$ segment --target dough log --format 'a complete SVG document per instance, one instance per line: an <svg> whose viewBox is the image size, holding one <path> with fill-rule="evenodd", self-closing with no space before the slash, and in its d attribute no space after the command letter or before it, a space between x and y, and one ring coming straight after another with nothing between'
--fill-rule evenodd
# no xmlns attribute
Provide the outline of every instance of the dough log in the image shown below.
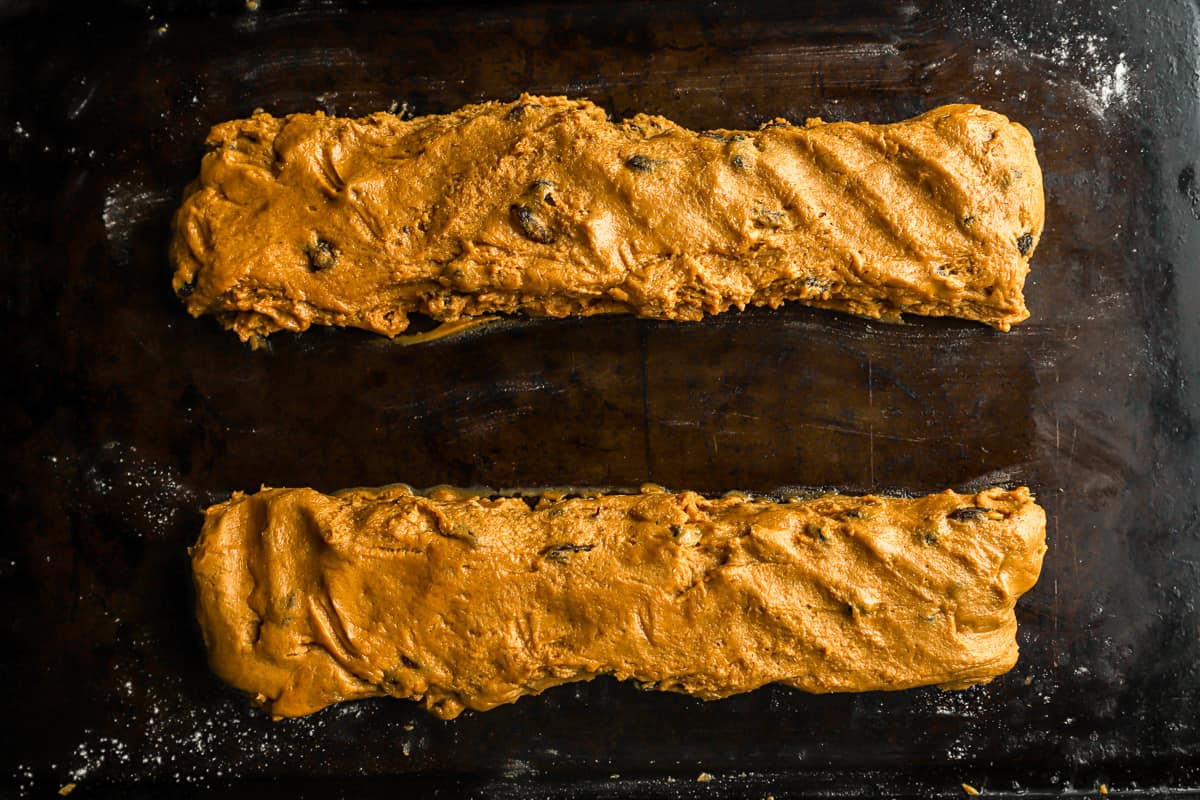
<svg viewBox="0 0 1200 800"><path fill-rule="evenodd" d="M175 218L173 287L192 315L215 314L222 324L252 343L277 330L302 331L313 325L352 326L392 336L405 330L414 311L445 322L500 312L554 317L619 313L692 321L734 307L798 302L896 322L902 313L963 317L1005 330L1028 317L1022 289L1045 221L1042 179L1031 136L1020 124L974 105L943 106L905 122L879 125L811 120L801 127L777 120L755 131L689 131L660 116L639 115L615 124L590 101L524 96L512 103L490 102L408 120L385 112L358 119L299 113L280 119L264 113L213 127L199 173Z"/></svg>
<svg viewBox="0 0 1200 800"><path fill-rule="evenodd" d="M1018 657L1014 604L1038 578L1045 546L1045 514L1024 488L965 495L948 492L915 499L832 495L784 503L661 491L588 497L492 498L443 489L420 495L395 487L325 495L310 489L267 489L211 507L192 555L199 619L214 671L278 717L305 715L339 701L386 695L417 700L438 716L451 719L465 709L486 710L564 683L610 674L648 688L717 699L775 682L812 692L891 690L927 685L960 688L990 680L1012 668Z"/></svg>

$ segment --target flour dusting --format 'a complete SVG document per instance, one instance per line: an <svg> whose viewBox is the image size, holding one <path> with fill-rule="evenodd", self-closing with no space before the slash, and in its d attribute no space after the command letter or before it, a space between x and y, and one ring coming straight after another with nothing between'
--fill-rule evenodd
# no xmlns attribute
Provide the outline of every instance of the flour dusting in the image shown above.
<svg viewBox="0 0 1200 800"><path fill-rule="evenodd" d="M1128 103L1130 95L1129 70L1128 66L1125 62L1125 54L1121 53L1119 59L1111 74L1103 77L1099 85L1099 103L1103 109L1118 103L1122 105Z"/></svg>
<svg viewBox="0 0 1200 800"><path fill-rule="evenodd" d="M1122 108L1128 105L1132 98L1130 71L1125 52L1120 52L1115 59L1106 55L1108 39L1093 33L1062 37L1048 53L1031 53L1033 57L1063 68L1079 68L1085 79L1078 84L1089 110L1097 116L1103 116L1115 108Z"/></svg>
<svg viewBox="0 0 1200 800"><path fill-rule="evenodd" d="M160 216L162 211L174 204L174 192L162 189L152 190L134 181L118 181L110 186L104 201L101 217L106 233L106 237L115 257L122 263L128 263L130 250L136 237Z"/></svg>
<svg viewBox="0 0 1200 800"><path fill-rule="evenodd" d="M95 506L112 508L135 536L155 538L167 535L174 530L180 513L185 511L194 516L204 502L213 500L187 484L176 466L143 457L134 446L109 441L82 475L81 498L85 501L94 500Z"/></svg>
<svg viewBox="0 0 1200 800"><path fill-rule="evenodd" d="M1004 14L991 34L997 37L991 50L980 48L975 52L979 59L976 73L991 83L1000 83L1009 71L1034 69L1044 74L1046 84L1053 89L1068 90L1091 115L1101 120L1109 118L1113 113L1126 110L1137 98L1136 75L1127 52L1107 35L1096 31L1112 27L1076 15L1064 21L1065 32L1051 42L1040 41L1033 31ZM1017 99L1026 102L1029 93L1021 91Z"/></svg>
<svg viewBox="0 0 1200 800"><path fill-rule="evenodd" d="M52 774L38 775L32 766L19 765L14 776L21 796L31 796L39 784L58 786L73 782L86 789L90 783L104 785L110 781L167 781L204 788L222 779L261 775L264 765L300 754L320 773L342 773L344 754L329 746L331 732L344 729L346 718L371 717L371 704L351 703L325 713L278 723L268 722L245 701L234 698L198 707L186 699L196 690L173 676L148 681L143 666L125 663L116 668L126 679L118 683L116 696L109 699L114 710L113 723L105 733L82 728L77 746L62 760L47 764ZM367 724L387 729L398 750L416 758L432 744L423 726L371 718ZM384 761L380 754L364 754L357 758L361 774L378 773Z"/></svg>

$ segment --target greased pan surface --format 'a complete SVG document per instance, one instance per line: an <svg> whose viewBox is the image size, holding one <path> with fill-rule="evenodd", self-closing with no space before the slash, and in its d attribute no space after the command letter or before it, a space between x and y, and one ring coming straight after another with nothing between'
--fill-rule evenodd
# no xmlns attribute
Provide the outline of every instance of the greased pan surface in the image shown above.
<svg viewBox="0 0 1200 800"><path fill-rule="evenodd" d="M0 7L3 184L0 188L3 318L4 551L0 563L5 794L45 794L74 781L76 796L395 796L399 792L477 797L793 797L855 794L961 796L963 781L989 792L1200 787L1199 569L1200 251L1195 12L1170 3L1003 3L985 14L922 1L879 12L866 4L416 6L386 11L342 3L292 8L265 2L257 9L173 3L84 12L17 2ZM696 129L753 127L774 117L896 121L946 102L978 102L1030 127L1045 174L1047 226L1025 290L1032 317L1006 334L965 322L914 319L900 327L799 307L730 313L689 325L611 318L504 322L471 335L408 348L357 331L311 331L251 352L210 320L190 318L170 291L169 219L198 167L208 126L262 109L362 114L392 106L429 114L524 91L590 97L618 118L645 110ZM779 686L711 704L598 680L445 723L402 701L365 701L274 724L210 674L193 616L186 548L196 540L202 507L265 482L330 490L400 481L416 485L564 485L784 492L793 487L908 493L1028 484L1049 514L1049 550L1041 583L1019 604L1021 660L1010 675L970 692L810 696Z"/></svg>

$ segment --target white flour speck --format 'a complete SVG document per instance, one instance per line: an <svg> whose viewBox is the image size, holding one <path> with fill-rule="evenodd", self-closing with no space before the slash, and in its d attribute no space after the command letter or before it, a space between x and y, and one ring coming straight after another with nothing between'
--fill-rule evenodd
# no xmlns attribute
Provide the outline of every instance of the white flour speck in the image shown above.
<svg viewBox="0 0 1200 800"><path fill-rule="evenodd" d="M1098 85L1099 93L1099 104L1104 108L1117 103L1125 103L1128 99L1130 87L1129 82L1129 68L1125 61L1125 54L1121 53L1118 61L1114 67L1112 73L1102 77Z"/></svg>

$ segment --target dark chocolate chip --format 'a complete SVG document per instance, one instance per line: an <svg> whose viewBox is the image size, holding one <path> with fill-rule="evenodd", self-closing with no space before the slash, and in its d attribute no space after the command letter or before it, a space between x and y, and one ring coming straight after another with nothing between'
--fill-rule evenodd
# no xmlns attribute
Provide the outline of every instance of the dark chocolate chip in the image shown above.
<svg viewBox="0 0 1200 800"><path fill-rule="evenodd" d="M569 554L591 551L596 545L585 545L569 543L563 543L546 548L541 553L545 558L565 563Z"/></svg>
<svg viewBox="0 0 1200 800"><path fill-rule="evenodd" d="M529 192L537 197L540 201L552 206L556 206L557 204L551 192L555 188L553 183L547 180L539 179L530 184Z"/></svg>
<svg viewBox="0 0 1200 800"><path fill-rule="evenodd" d="M947 515L949 519L960 522L975 521L986 517L987 511L985 508L973 507L965 507L954 510Z"/></svg>
<svg viewBox="0 0 1200 800"><path fill-rule="evenodd" d="M972 224L975 220L974 215L965 215L961 221L963 225L968 225Z"/></svg>
<svg viewBox="0 0 1200 800"><path fill-rule="evenodd" d="M759 227L775 229L781 228L786 220L786 212L768 209L759 207L754 209L752 220L755 226Z"/></svg>
<svg viewBox="0 0 1200 800"><path fill-rule="evenodd" d="M420 670L421 668L419 664L407 656L402 654L401 659L402 664L409 669Z"/></svg>
<svg viewBox="0 0 1200 800"><path fill-rule="evenodd" d="M744 157L740 155L733 155L730 160L731 166L738 170L744 170L748 168L748 163Z"/></svg>
<svg viewBox="0 0 1200 800"><path fill-rule="evenodd" d="M194 280L192 280L181 285L177 291L177 295L182 298L185 298L193 294L196 288L196 284Z"/></svg>
<svg viewBox="0 0 1200 800"><path fill-rule="evenodd" d="M329 269L335 266L338 258L338 250L332 243L322 239L317 239L316 243L307 245L304 250L310 270L314 272Z"/></svg>
<svg viewBox="0 0 1200 800"><path fill-rule="evenodd" d="M727 142L730 140L725 135L711 131L704 131L699 134L700 138L704 138L723 142Z"/></svg>
<svg viewBox="0 0 1200 800"><path fill-rule="evenodd" d="M552 244L555 240L555 234L528 206L521 204L513 204L510 208L510 216L515 226L529 239L541 244Z"/></svg>
<svg viewBox="0 0 1200 800"><path fill-rule="evenodd" d="M529 109L539 109L543 107L539 104L533 103L524 103L516 105L506 114L506 118L511 121L521 120Z"/></svg>
<svg viewBox="0 0 1200 800"><path fill-rule="evenodd" d="M1025 233L1018 238L1017 243L1018 249L1021 255L1027 255L1033 247L1033 236L1029 233Z"/></svg>
<svg viewBox="0 0 1200 800"><path fill-rule="evenodd" d="M639 154L635 154L625 162L627 167L632 170L639 172L651 172L659 162L646 156Z"/></svg>
<svg viewBox="0 0 1200 800"><path fill-rule="evenodd" d="M805 533L809 536L823 542L827 540L827 536L819 525L815 523L807 523L805 526Z"/></svg>

